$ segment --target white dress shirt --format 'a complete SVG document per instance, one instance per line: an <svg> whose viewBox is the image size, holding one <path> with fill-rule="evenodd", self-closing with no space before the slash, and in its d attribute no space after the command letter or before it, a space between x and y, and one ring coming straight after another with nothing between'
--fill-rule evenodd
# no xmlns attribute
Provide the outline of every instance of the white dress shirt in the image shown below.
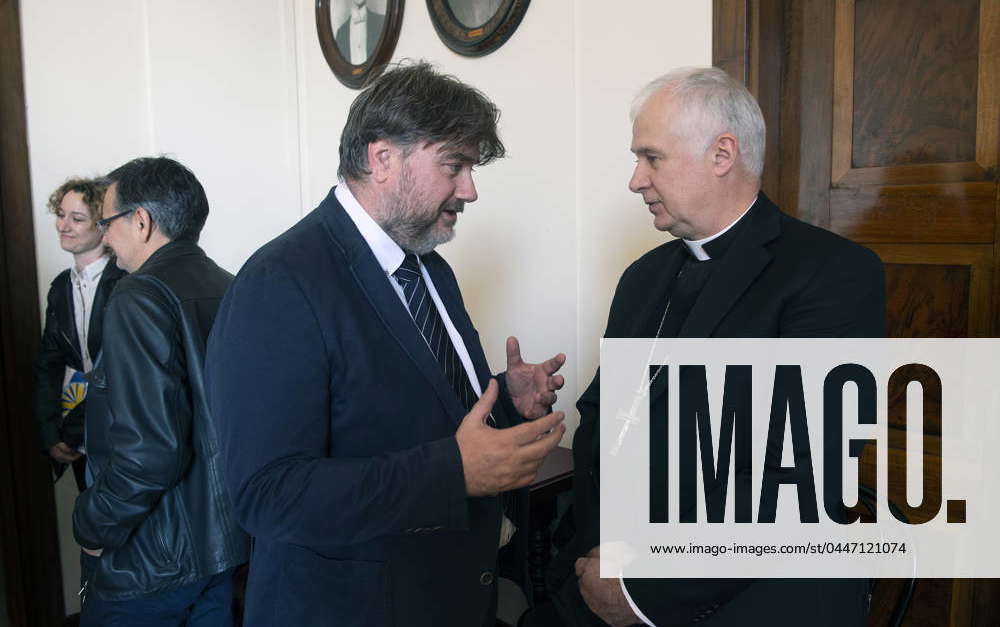
<svg viewBox="0 0 1000 627"><path fill-rule="evenodd" d="M102 275L110 259L109 255L104 255L78 271L74 265L70 269L70 283L72 288L74 320L83 367L83 373L89 373L93 368L92 357L89 353L89 327L96 293ZM63 383L64 388L69 384L75 372L73 368L66 366ZM86 454L86 447L82 445L77 449L81 453ZM91 485L89 479L86 485Z"/></svg>
<svg viewBox="0 0 1000 627"><path fill-rule="evenodd" d="M92 314L93 304L101 276L109 260L109 255L104 255L78 271L75 266L70 268L70 277L72 288L74 317L82 360L85 373L93 369L92 357L89 353L88 339L90 319Z"/></svg>
<svg viewBox="0 0 1000 627"><path fill-rule="evenodd" d="M745 209L743 213L726 227L717 233L708 237L698 240L682 240L697 260L702 261L708 260L711 258L704 249L704 245L720 237L736 225L749 211L756 202L756 196L753 202Z"/></svg>
<svg viewBox="0 0 1000 627"><path fill-rule="evenodd" d="M349 18L349 24L350 62L354 65L360 65L366 62L368 56L367 47L367 10L366 6L358 7L354 6L351 10L351 14Z"/></svg>
<svg viewBox="0 0 1000 627"><path fill-rule="evenodd" d="M393 275L403 262L405 254L398 244L388 236L385 232L364 209L353 195L347 185L342 182L335 187L335 196L355 224L385 273L388 281L398 295L403 306L407 308L407 302L401 285ZM455 328L426 268L421 261L420 266L423 279L434 304L439 313L472 387L478 398L483 394L467 349L461 336ZM516 530L516 526L504 515L502 519L499 547L503 547L508 543Z"/></svg>
<svg viewBox="0 0 1000 627"><path fill-rule="evenodd" d="M385 273L388 281L406 308L406 300L402 287L393 275L403 262L405 254L398 244L390 238L358 202L346 184L341 183L335 187L335 196L357 227ZM465 370L471 385L477 396L481 396L482 390L463 339L454 326L436 290L433 281L422 262L420 268L426 286L435 306L443 321L448 334Z"/></svg>

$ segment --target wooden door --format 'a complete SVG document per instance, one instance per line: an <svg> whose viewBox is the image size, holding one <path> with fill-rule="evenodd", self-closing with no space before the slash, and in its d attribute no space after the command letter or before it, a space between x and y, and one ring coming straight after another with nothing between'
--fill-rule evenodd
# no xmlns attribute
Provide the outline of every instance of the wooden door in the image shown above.
<svg viewBox="0 0 1000 627"><path fill-rule="evenodd" d="M0 0L0 559L2 563L6 616L0 616L0 623L16 627L61 625L65 617L58 544L55 506L50 466L38 450L37 427L32 415L33 365L41 334L36 273L23 84L19 13L17 0Z"/></svg>
<svg viewBox="0 0 1000 627"><path fill-rule="evenodd" d="M769 127L763 188L786 212L869 246L885 263L888 302L887 327L891 337L994 337L1000 329L1000 235L998 176L1000 109L1000 0L714 0L713 62L744 81L759 100ZM905 625L1000 625L997 580L920 580ZM881 581L870 625L884 625L901 584L896 580ZM925 469L941 463L933 445L940 442L940 425L925 429ZM901 464L901 430L890 431L889 464ZM871 472L872 456L862 461Z"/></svg>

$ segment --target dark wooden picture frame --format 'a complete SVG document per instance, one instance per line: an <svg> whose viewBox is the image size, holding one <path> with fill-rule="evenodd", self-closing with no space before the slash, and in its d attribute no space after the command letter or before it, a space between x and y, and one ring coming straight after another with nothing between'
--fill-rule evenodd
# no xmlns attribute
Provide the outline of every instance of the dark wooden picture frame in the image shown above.
<svg viewBox="0 0 1000 627"><path fill-rule="evenodd" d="M327 62L337 79L346 86L358 90L379 75L391 58L398 40L403 14L404 0L386 0L386 10L383 24L377 40L365 61L360 64L352 64L349 58L342 53L336 39L334 26L331 22L331 1L348 3L352 0L315 0L317 32L321 48Z"/></svg>
<svg viewBox="0 0 1000 627"><path fill-rule="evenodd" d="M460 55L474 57L486 55L500 48L518 28L530 4L530 0L500 0L499 5L491 17L481 24L475 25L466 25L456 17L451 4L454 0L426 0L432 22L439 37L448 48Z"/></svg>

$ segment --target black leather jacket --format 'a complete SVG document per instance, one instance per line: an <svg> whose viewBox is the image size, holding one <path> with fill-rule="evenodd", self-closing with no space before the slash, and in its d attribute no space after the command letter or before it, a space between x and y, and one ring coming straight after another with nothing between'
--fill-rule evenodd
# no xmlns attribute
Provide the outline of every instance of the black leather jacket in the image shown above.
<svg viewBox="0 0 1000 627"><path fill-rule="evenodd" d="M224 571L248 560L248 539L233 518L231 505L223 490L218 442L205 398L203 379L205 345L219 304L232 278L191 241L172 241L156 251L136 272L120 280L105 313L103 357L94 369L88 394L87 446L95 483L79 496L73 516L75 538L83 548L104 548L98 565L86 586L89 593L108 600L123 600L170 589Z"/></svg>
<svg viewBox="0 0 1000 627"><path fill-rule="evenodd" d="M82 372L84 367L75 320L70 270L66 269L53 280L48 292L44 331L40 350L35 363L36 385L35 414L39 424L40 448L45 455L58 441L65 441L71 446L77 446L82 442L69 440L82 439L85 399L63 419L61 397L66 366ZM101 348L103 311L114 286L125 273L117 267L115 258L111 256L101 275L94 299L89 323L88 352L96 362ZM67 434L79 434L76 438Z"/></svg>

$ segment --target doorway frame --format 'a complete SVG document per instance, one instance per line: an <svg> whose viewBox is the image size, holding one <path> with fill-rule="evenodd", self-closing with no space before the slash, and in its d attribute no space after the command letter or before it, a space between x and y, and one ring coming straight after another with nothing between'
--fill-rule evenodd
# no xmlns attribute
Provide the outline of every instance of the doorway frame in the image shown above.
<svg viewBox="0 0 1000 627"><path fill-rule="evenodd" d="M40 454L33 408L33 366L40 339L40 319L23 74L19 0L0 0L0 441L5 443L0 449L0 545L8 619L13 627L36 625L61 625L65 617L53 483L47 459Z"/></svg>

